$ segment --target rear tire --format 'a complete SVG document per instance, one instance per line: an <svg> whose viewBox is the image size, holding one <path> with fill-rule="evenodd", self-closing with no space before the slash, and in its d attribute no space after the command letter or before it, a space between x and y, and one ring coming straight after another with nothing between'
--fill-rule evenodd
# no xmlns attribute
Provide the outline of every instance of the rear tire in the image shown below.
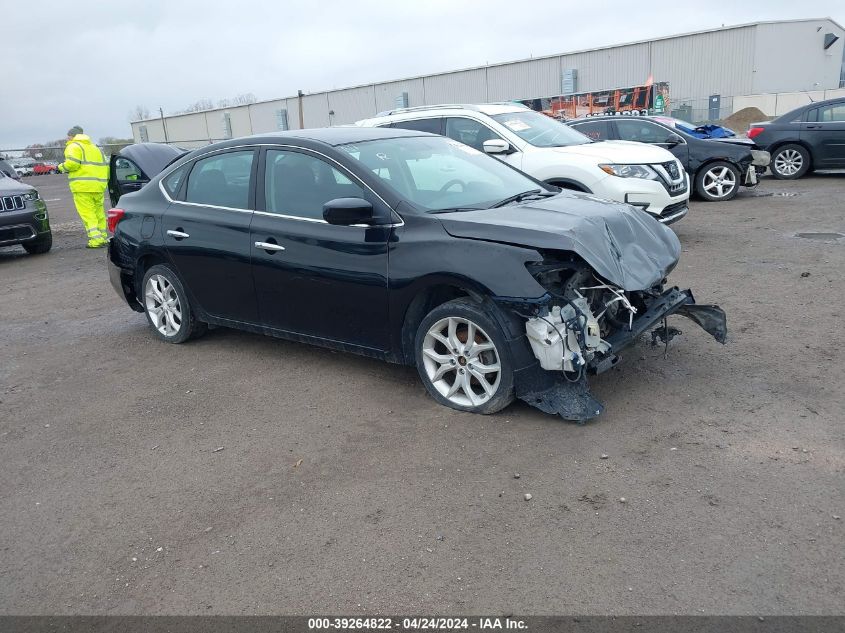
<svg viewBox="0 0 845 633"><path fill-rule="evenodd" d="M715 161L700 168L695 177L695 190L704 201L713 202L721 202L733 199L738 193L741 183L741 171L734 165L724 161Z"/></svg>
<svg viewBox="0 0 845 633"><path fill-rule="evenodd" d="M771 157L770 168L772 174L776 179L791 180L800 178L806 174L811 168L809 151L804 147L797 144L786 144L777 148Z"/></svg>
<svg viewBox="0 0 845 633"><path fill-rule="evenodd" d="M460 411L484 414L492 414L506 407L514 400L513 365L510 351L500 326L487 308L467 298L460 298L445 303L433 309L422 321L417 331L414 348L417 368L425 388L438 403Z"/></svg>
<svg viewBox="0 0 845 633"><path fill-rule="evenodd" d="M169 343L179 344L203 334L207 329L206 324L197 320L181 281L176 273L167 264L160 264L151 267L143 277L141 302L148 321L154 333L159 339Z"/></svg>
<svg viewBox="0 0 845 633"><path fill-rule="evenodd" d="M39 254L44 254L51 250L52 244L52 233L33 241L21 244L28 254L34 255Z"/></svg>

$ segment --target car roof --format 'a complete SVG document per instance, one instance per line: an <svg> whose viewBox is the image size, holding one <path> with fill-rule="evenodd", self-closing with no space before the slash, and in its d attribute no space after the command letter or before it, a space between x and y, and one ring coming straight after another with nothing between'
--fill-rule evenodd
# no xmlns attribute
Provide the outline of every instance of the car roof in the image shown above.
<svg viewBox="0 0 845 633"><path fill-rule="evenodd" d="M532 111L528 107L520 103L509 102L505 103L469 104L443 104L396 109L380 113L374 117L355 122L357 126L372 124L376 122L414 119L429 116L445 116L451 114L458 114L470 112L476 112L492 116L517 112Z"/></svg>
<svg viewBox="0 0 845 633"><path fill-rule="evenodd" d="M437 136L425 132L406 130L398 128L373 128L351 125L325 128L318 128L259 134L247 137L251 141L275 143L287 139L297 139L308 140L333 146L384 139L420 136Z"/></svg>
<svg viewBox="0 0 845 633"><path fill-rule="evenodd" d="M602 114L603 115L584 116L574 119L567 120L566 123L579 123L594 120L620 119L633 120L638 120L642 119L654 121L659 123L663 123L659 119L660 115L624 115ZM667 119L671 117L663 117Z"/></svg>
<svg viewBox="0 0 845 633"><path fill-rule="evenodd" d="M797 115L811 109L836 104L845 103L845 97L837 97L831 99L811 102L798 107L775 118L774 120L788 120Z"/></svg>

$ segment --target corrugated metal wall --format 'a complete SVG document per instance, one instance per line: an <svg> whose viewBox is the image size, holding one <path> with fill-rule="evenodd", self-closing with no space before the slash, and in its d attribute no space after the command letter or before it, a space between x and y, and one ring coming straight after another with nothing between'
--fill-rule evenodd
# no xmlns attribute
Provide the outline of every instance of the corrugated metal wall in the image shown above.
<svg viewBox="0 0 845 633"><path fill-rule="evenodd" d="M328 107L330 112L335 112L331 116L331 125L353 123L358 120L372 116L376 111L376 103L374 86L370 85L361 87L334 91L328 93Z"/></svg>
<svg viewBox="0 0 845 633"><path fill-rule="evenodd" d="M649 43L638 44L560 56L561 69L578 69L577 92L585 92L641 85L647 81L649 73ZM530 95L534 96L547 96L545 95Z"/></svg>
<svg viewBox="0 0 845 633"><path fill-rule="evenodd" d="M487 68L475 69L424 77L425 104L415 104L411 103L408 105L424 105L446 103L482 103L488 101L487 90Z"/></svg>
<svg viewBox="0 0 845 633"><path fill-rule="evenodd" d="M557 94L561 91L560 58L554 57L489 67L487 71L487 93L489 101L507 101L519 98L525 98Z"/></svg>
<svg viewBox="0 0 845 633"><path fill-rule="evenodd" d="M568 69L577 69L577 93L642 85L651 76L655 82L669 82L670 108L686 102L696 108L705 107L709 95L719 94L727 104L730 97L766 91L757 89L761 83L781 86L778 91L806 89L807 63L785 65L779 53L784 42L789 43L789 51L804 51L802 59L811 54L814 65L822 54L818 40L827 31L842 32L829 19L753 25L685 35L646 42L369 85L307 95L302 100L305 128L347 124L396 107L396 98L407 91L409 106L445 103L478 103L553 96L561 93L561 72ZM278 130L277 110L287 107L289 129L299 128L299 101L296 96L229 109L234 136ZM169 138L183 140L219 139L223 133L220 110L167 118ZM814 86L818 89L837 88L843 44L840 40L829 57L833 58L813 81L833 84ZM150 141L163 140L160 126L147 121ZM139 124L132 123L133 135L139 140Z"/></svg>
<svg viewBox="0 0 845 633"><path fill-rule="evenodd" d="M754 26L717 31L651 42L651 67L655 81L669 81L670 102L675 103L684 98L694 99L714 94L729 96L748 94L752 91L754 64ZM768 60L773 64L777 64L777 60Z"/></svg>
<svg viewBox="0 0 845 633"><path fill-rule="evenodd" d="M376 102L375 113L381 112L392 109L396 107L396 98L404 92L408 93L408 100L409 104L427 104L424 82L422 78L413 79L376 84L374 88Z"/></svg>

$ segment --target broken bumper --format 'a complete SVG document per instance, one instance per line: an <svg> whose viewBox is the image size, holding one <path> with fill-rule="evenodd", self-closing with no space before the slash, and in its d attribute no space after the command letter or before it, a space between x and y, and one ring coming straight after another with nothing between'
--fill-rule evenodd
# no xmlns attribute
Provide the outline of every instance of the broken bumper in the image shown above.
<svg viewBox="0 0 845 633"><path fill-rule="evenodd" d="M629 329L620 330L605 339L611 346L607 354L597 355L587 366L589 373L599 374L615 366L620 360L619 352L634 344L641 335L664 322L669 315L677 314L692 320L719 342L725 344L727 336L726 313L716 305L697 305L691 290L682 290L674 286L652 301L646 311L633 320ZM582 423L601 414L604 406L589 393L585 371L574 381L561 372L544 370L536 363L515 373L516 396L546 413L559 415L564 419ZM670 338L667 327L666 341Z"/></svg>
<svg viewBox="0 0 845 633"><path fill-rule="evenodd" d="M630 330L621 330L606 338L607 342L611 344L611 354L615 354L634 343L637 338L672 314L679 314L694 321L721 343L725 344L727 335L726 316L723 310L715 305L697 305L690 289L683 290L674 287L664 292L658 299L653 301L645 312L633 321Z"/></svg>

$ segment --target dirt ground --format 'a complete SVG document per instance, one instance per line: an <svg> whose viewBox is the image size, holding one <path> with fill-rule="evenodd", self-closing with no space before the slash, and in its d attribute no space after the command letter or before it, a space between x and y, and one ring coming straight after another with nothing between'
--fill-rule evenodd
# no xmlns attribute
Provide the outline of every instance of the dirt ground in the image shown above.
<svg viewBox="0 0 845 633"><path fill-rule="evenodd" d="M685 253L671 280L694 290L699 303L719 303L729 314L730 342L722 347L689 322L674 320L684 333L665 351L642 342L617 369L591 381L607 412L585 426L567 423L519 403L490 418L459 413L434 404L411 369L222 328L188 345L172 346L154 340L142 316L128 310L109 285L102 251L88 251L62 176L33 178L52 211L57 245L46 256L26 256L18 246L0 252L0 614L161 614L374 613L459 614L842 614L845 591L845 430L845 328L843 324L845 240L803 239L796 233L845 233L845 174L826 174L788 183L768 179L727 205L697 202L677 228Z"/></svg>

